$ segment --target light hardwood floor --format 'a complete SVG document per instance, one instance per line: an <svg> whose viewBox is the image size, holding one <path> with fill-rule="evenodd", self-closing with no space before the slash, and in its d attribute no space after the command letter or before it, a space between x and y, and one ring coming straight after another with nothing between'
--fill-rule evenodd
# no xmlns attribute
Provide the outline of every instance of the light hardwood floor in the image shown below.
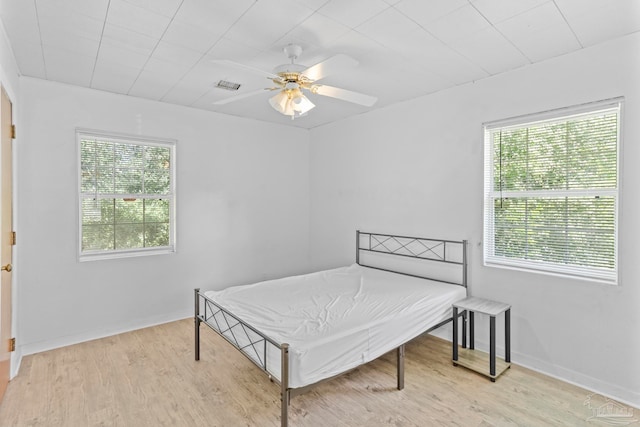
<svg viewBox="0 0 640 427"><path fill-rule="evenodd" d="M18 377L11 382L4 400L0 405L0 426L279 426L279 388L244 357L205 326L201 328L201 360L195 363L193 355L193 321L188 319L24 357ZM396 390L395 351L292 400L290 410L290 426L482 426L607 425L598 419L587 421L593 414L584 403L591 392L514 365L495 382L466 369L452 366L449 342L432 336L423 336L408 344L406 349L405 390ZM590 403L598 404L596 395Z"/></svg>

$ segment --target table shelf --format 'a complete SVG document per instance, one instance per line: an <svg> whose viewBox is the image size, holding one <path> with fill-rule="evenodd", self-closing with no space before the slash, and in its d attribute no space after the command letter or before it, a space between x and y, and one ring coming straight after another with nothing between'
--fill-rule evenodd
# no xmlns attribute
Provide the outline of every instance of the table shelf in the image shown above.
<svg viewBox="0 0 640 427"><path fill-rule="evenodd" d="M504 372L511 367L511 362L506 362L501 358L496 358L495 375L491 375L489 371L490 359L490 355L485 352L473 349L463 348L458 348L458 360L452 360L455 366L459 365L483 375L487 376L494 380Z"/></svg>
<svg viewBox="0 0 640 427"><path fill-rule="evenodd" d="M452 304L453 316L453 353L452 358L453 364L462 366L487 376L493 381L501 374L510 367L510 316L511 306L505 303L474 297L469 297ZM475 312L490 316L490 350L489 354L474 349L474 316ZM496 351L495 328L496 316L504 313L505 323L505 359L496 358ZM460 348L458 344L458 313L460 309L463 313L463 328L466 332L468 315L469 329L469 348Z"/></svg>

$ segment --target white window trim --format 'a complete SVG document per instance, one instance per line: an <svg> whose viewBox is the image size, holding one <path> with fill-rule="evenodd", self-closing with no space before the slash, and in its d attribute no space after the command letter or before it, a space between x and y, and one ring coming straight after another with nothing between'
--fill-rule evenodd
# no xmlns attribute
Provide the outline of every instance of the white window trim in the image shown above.
<svg viewBox="0 0 640 427"><path fill-rule="evenodd" d="M128 258L133 257L176 253L176 239L177 217L176 201L177 197L175 177L177 160L176 155L176 146L177 140L110 132L85 128L76 128L76 149L77 153L76 162L77 172L76 195L77 250L77 256L79 262L109 259ZM120 141L124 143L138 143L142 145L169 147L171 151L170 174L171 179L170 222L170 246L120 250L98 251L82 251L82 204L81 181L81 141L83 137L102 138L116 142ZM115 197L119 198L136 195L119 194Z"/></svg>
<svg viewBox="0 0 640 427"><path fill-rule="evenodd" d="M618 254L619 239L620 233L619 220L621 200L620 202L622 155L622 129L624 106L624 97L618 97L600 101L509 118L507 119L483 123L484 158L483 171L484 178L483 201L483 266L523 271L613 285L620 285L620 264ZM609 109L618 108L617 179L617 185L615 190L598 190L598 194L615 195L615 201L614 224L615 228L614 243L614 261L616 266L613 279L610 273L597 274L596 268L591 268L591 272L587 276L581 269L561 264L523 260L497 256L492 253L493 245L488 245L494 235L495 220L493 214L492 203L495 191L491 191L494 180L493 171L493 147L489 140L490 131L497 128L503 128L519 127L525 124L531 126L541 122L552 122L555 118L559 123L576 117L592 115L594 112ZM507 191L502 191L503 197L530 195L541 196L551 196L558 195L552 190L531 192L516 192L512 194ZM589 190L565 190L562 194L569 193L576 196L583 195L588 196L594 194Z"/></svg>

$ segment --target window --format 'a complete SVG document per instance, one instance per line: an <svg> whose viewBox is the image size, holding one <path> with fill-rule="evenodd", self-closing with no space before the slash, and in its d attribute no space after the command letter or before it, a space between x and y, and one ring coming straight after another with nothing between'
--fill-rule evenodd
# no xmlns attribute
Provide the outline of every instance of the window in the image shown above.
<svg viewBox="0 0 640 427"><path fill-rule="evenodd" d="M117 136L87 131L77 130L80 169L79 186L80 238L79 243L80 260L98 259L173 252L175 247L175 143L171 141L152 140L136 137Z"/></svg>
<svg viewBox="0 0 640 427"><path fill-rule="evenodd" d="M484 246L484 265L510 267L583 278L617 284L617 240L618 174L620 114L622 99L608 101L485 125Z"/></svg>

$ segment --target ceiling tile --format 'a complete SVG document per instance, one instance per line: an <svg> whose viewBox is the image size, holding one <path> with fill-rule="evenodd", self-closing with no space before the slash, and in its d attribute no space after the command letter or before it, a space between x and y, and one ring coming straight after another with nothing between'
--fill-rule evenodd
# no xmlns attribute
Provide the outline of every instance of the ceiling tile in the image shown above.
<svg viewBox="0 0 640 427"><path fill-rule="evenodd" d="M165 102L173 103L187 106L191 105L204 95L207 91L212 89L209 87L204 87L201 85L188 82L180 82L171 89L161 100Z"/></svg>
<svg viewBox="0 0 640 427"><path fill-rule="evenodd" d="M556 0L556 3L583 46L589 46L613 38L640 31L640 1L634 0L598 1L586 2L582 0Z"/></svg>
<svg viewBox="0 0 640 427"><path fill-rule="evenodd" d="M456 84L462 84L489 76L488 72L461 55L449 47L442 45L435 45L430 47L420 54L416 56L412 59L426 69Z"/></svg>
<svg viewBox="0 0 640 427"><path fill-rule="evenodd" d="M231 28L224 37L259 49L266 49L315 12L311 9L294 1L284 0L260 0L243 15Z"/></svg>
<svg viewBox="0 0 640 427"><path fill-rule="evenodd" d="M128 93L129 95L156 100L160 100L177 82L174 80L168 80L166 74L158 74L144 69L140 74Z"/></svg>
<svg viewBox="0 0 640 427"><path fill-rule="evenodd" d="M4 2L0 3L1 7L0 14L2 18L5 29L14 49L20 46L21 43L36 44L40 44L41 41L38 21L34 1L15 0L14 1Z"/></svg>
<svg viewBox="0 0 640 427"><path fill-rule="evenodd" d="M527 11L549 1L550 0L471 0L474 7L485 17L492 23L495 24Z"/></svg>
<svg viewBox="0 0 640 427"><path fill-rule="evenodd" d="M91 87L97 89L126 95L140 73L140 69L121 64L116 64L106 60L101 60L99 57L91 81Z"/></svg>
<svg viewBox="0 0 640 427"><path fill-rule="evenodd" d="M115 47L136 52L137 53L148 57L153 51L158 43L157 39L147 36L131 30L106 23L102 39L102 44L107 43Z"/></svg>
<svg viewBox="0 0 640 427"><path fill-rule="evenodd" d="M318 13L312 15L284 36L282 40L289 38L307 42L315 46L324 47L328 46L335 40L350 31L350 28L332 19ZM286 45L287 43L282 44Z"/></svg>
<svg viewBox="0 0 640 427"><path fill-rule="evenodd" d="M213 26L206 28L174 19L163 36L162 40L172 44L193 50L201 53L205 53L211 49L224 33L226 28Z"/></svg>
<svg viewBox="0 0 640 427"><path fill-rule="evenodd" d="M109 40L104 40L101 44L98 54L98 60L101 62L120 65L124 65L135 68L139 70L143 67L150 57L149 54L144 54L137 50L128 49L125 44L115 43Z"/></svg>
<svg viewBox="0 0 640 427"><path fill-rule="evenodd" d="M376 41L402 56L405 60L418 65L457 84L463 83L468 79L473 80L488 76L486 72L457 53L432 36L423 28L398 11L392 8L384 11L358 28L359 32Z"/></svg>
<svg viewBox="0 0 640 427"><path fill-rule="evenodd" d="M428 1L420 0L404 0L395 5L395 8L411 19L424 26L443 17L459 8L468 4L468 0L432 0Z"/></svg>
<svg viewBox="0 0 640 427"><path fill-rule="evenodd" d="M107 18L107 23L111 25L122 27L158 40L167 28L170 21L170 18L140 7L134 5L123 0L110 0Z"/></svg>
<svg viewBox="0 0 640 427"><path fill-rule="evenodd" d="M508 38L522 38L534 36L537 33L550 27L566 24L562 15L552 1L529 10L502 22L495 26Z"/></svg>
<svg viewBox="0 0 640 427"><path fill-rule="evenodd" d="M490 23L471 5L467 4L440 18L424 25L427 30L436 37L446 43L452 43L490 26Z"/></svg>
<svg viewBox="0 0 640 427"><path fill-rule="evenodd" d="M549 2L497 24L496 28L508 39L531 61L539 61L566 53L581 48L579 43L574 34L553 2Z"/></svg>
<svg viewBox="0 0 640 427"><path fill-rule="evenodd" d="M357 27L391 6L382 0L352 0L348 1L340 0L331 0L317 11L318 12L338 22L351 28Z"/></svg>
<svg viewBox="0 0 640 427"><path fill-rule="evenodd" d="M166 42L160 41L153 53L152 58L175 64L178 64L189 69L194 65L202 58L203 54L199 52L170 44Z"/></svg>
<svg viewBox="0 0 640 427"><path fill-rule="evenodd" d="M16 50L14 43L14 49L13 49L16 61L21 74L26 76L47 79L44 62L42 48L41 44L34 44L23 42L21 42Z"/></svg>
<svg viewBox="0 0 640 427"><path fill-rule="evenodd" d="M201 0L184 0L181 6L175 15L175 19L184 23L197 26L205 29L209 29L212 34L223 33L227 31L231 26L235 22L250 8L255 4L257 0L243 0L223 1Z"/></svg>
<svg viewBox="0 0 640 427"><path fill-rule="evenodd" d="M172 62L167 62L153 57L145 64L144 71L153 74L153 77L157 78L161 78L167 81L167 84L171 87L175 85L193 66L193 64L188 64Z"/></svg>
<svg viewBox="0 0 640 427"><path fill-rule="evenodd" d="M327 3L330 0L297 0L298 3L300 3L313 10L317 10Z"/></svg>
<svg viewBox="0 0 640 427"><path fill-rule="evenodd" d="M453 85L451 81L447 80L417 64L390 50L386 50L382 55L371 55L359 58L361 62L361 68L356 68L353 73L356 82L352 83L344 80L335 85L373 95L378 97L377 106L388 105L395 102L414 97L427 93L431 93ZM406 82L413 82L409 85L403 84ZM336 76L340 80L343 76ZM376 70L373 73L367 70ZM345 84L349 84L348 88Z"/></svg>
<svg viewBox="0 0 640 427"><path fill-rule="evenodd" d="M526 57L511 43L493 27L489 27L454 43L450 46L466 58L492 75L522 66L529 63Z"/></svg>
<svg viewBox="0 0 640 427"><path fill-rule="evenodd" d="M75 37L99 41L101 37L104 25L104 16L101 18L95 18L81 14L73 10L55 7L54 2L46 2L38 1L38 12L39 26L43 39L51 37L54 33L63 32L69 34Z"/></svg>
<svg viewBox="0 0 640 427"><path fill-rule="evenodd" d="M47 42L52 43L58 34L63 34L68 37L91 40L98 42L101 40L103 29L103 21L73 13L51 19L40 18L39 26L43 43Z"/></svg>
<svg viewBox="0 0 640 427"><path fill-rule="evenodd" d="M263 51L222 37L208 53L208 57L211 59L223 59L241 62L248 61L261 53Z"/></svg>
<svg viewBox="0 0 640 427"><path fill-rule="evenodd" d="M100 43L98 41L82 37L75 36L69 33L60 31L56 32L51 32L43 31L42 43L45 50L49 47L55 47L69 52L87 56L91 56L95 58L97 56Z"/></svg>
<svg viewBox="0 0 640 427"><path fill-rule="evenodd" d="M170 18L174 16L177 10L180 6L183 0L123 0L128 3Z"/></svg>
<svg viewBox="0 0 640 427"><path fill-rule="evenodd" d="M39 17L46 17L50 16L55 17L70 14L77 14L99 20L104 21L109 3L109 0L57 0L53 1L49 0L35 0L37 7Z"/></svg>
<svg viewBox="0 0 640 427"><path fill-rule="evenodd" d="M333 51L346 54L361 62L364 57L369 56L380 57L383 53L387 51L387 48L356 30L351 30L351 31L333 41L329 46Z"/></svg>
<svg viewBox="0 0 640 427"><path fill-rule="evenodd" d="M217 69L218 65L211 62L208 57L204 57L196 64L182 77L181 82L186 82L193 85L199 84L203 87L209 87L212 82L211 76Z"/></svg>
<svg viewBox="0 0 640 427"><path fill-rule="evenodd" d="M512 38L513 42L520 51L531 61L536 62L564 54L581 48L581 47L574 34L568 26L564 25L556 25L558 26L549 27L529 37L519 38Z"/></svg>
<svg viewBox="0 0 640 427"><path fill-rule="evenodd" d="M96 58L77 54L61 49L49 46L44 49L44 56L47 78L56 81L80 86L89 87Z"/></svg>
<svg viewBox="0 0 640 427"><path fill-rule="evenodd" d="M439 42L425 32L418 24L401 13L394 8L389 8L374 17L358 27L357 31L372 40L394 51L408 51L415 47L418 49L413 52L418 52L426 46L420 44L425 42L429 45L439 43ZM418 41L411 38L417 35L422 39Z"/></svg>

